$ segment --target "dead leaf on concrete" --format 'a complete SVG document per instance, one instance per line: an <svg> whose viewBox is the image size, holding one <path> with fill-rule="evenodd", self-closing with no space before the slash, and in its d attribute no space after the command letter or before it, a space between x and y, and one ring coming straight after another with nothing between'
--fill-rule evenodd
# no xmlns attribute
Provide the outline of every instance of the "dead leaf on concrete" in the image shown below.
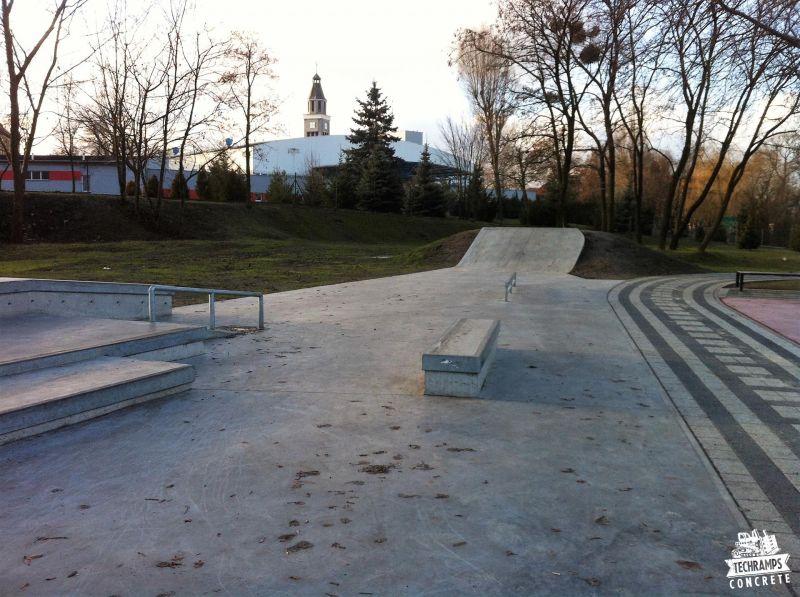
<svg viewBox="0 0 800 597"><path fill-rule="evenodd" d="M447 451L454 452L475 452L476 450L472 448L464 448L451 447L447 448Z"/></svg>
<svg viewBox="0 0 800 597"><path fill-rule="evenodd" d="M306 550L312 548L313 548L313 544L307 541L301 541L291 546L286 549L286 554L290 554L298 552L302 550Z"/></svg>
<svg viewBox="0 0 800 597"><path fill-rule="evenodd" d="M427 471L429 470L433 470L433 467L424 462L420 462L420 463L412 467L412 469L417 470L423 470Z"/></svg>
<svg viewBox="0 0 800 597"><path fill-rule="evenodd" d="M29 566L30 566L32 561L43 557L43 554L36 554L34 555L25 555L23 558L24 563Z"/></svg>
<svg viewBox="0 0 800 597"><path fill-rule="evenodd" d="M369 474L388 474L392 468L396 467L394 464L384 465L376 464L372 464L362 467L360 471Z"/></svg>
<svg viewBox="0 0 800 597"><path fill-rule="evenodd" d="M320 475L320 472L316 470L309 470L307 471L298 471L295 478L299 480L300 479L306 477L312 476L316 476Z"/></svg>
<svg viewBox="0 0 800 597"><path fill-rule="evenodd" d="M278 538L279 542L287 542L293 540L298 535L295 533L287 533L289 534L284 534L279 536Z"/></svg>
<svg viewBox="0 0 800 597"><path fill-rule="evenodd" d="M605 515L601 515L601 516L595 519L594 522L597 524L603 525L607 525L609 524L609 520L608 519Z"/></svg>
<svg viewBox="0 0 800 597"><path fill-rule="evenodd" d="M697 562L693 561L683 560L676 560L676 563L683 568L688 570L697 569L702 569L702 565Z"/></svg>

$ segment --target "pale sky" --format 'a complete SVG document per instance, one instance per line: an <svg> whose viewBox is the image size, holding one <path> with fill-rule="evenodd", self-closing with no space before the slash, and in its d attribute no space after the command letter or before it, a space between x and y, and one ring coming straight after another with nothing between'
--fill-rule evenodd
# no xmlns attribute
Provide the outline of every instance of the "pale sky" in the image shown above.
<svg viewBox="0 0 800 597"><path fill-rule="evenodd" d="M317 64L331 117L331 134L347 134L351 128L356 96L362 99L374 78L389 100L399 129L421 130L433 146L439 143L438 123L448 116L460 117L469 115L469 108L453 68L447 64L454 33L461 27L478 27L492 22L497 11L492 0L311 0L289 1L267 0L195 0L197 22L207 22L220 36L234 30L251 31L277 60L275 71L279 78L271 84L282 103L275 122L284 129L277 137L302 136L302 119ZM112 0L89 0L82 14L73 24L71 37L62 54L64 65L81 54L81 38L97 28L107 13ZM12 21L16 33L23 39L42 34L47 9L53 5L53 0L26 0L16 4ZM136 12L149 4L151 17L158 14L168 0L128 0L129 11ZM40 153L47 149L48 143L42 143L35 151Z"/></svg>
<svg viewBox="0 0 800 597"><path fill-rule="evenodd" d="M495 6L487 0L302 0L298 1L230 0L224 1L198 0L198 11L206 13L211 21L218 20L221 28L252 30L278 59L276 89L283 100L279 119L288 137L303 135L302 119L316 64L321 77L333 134L349 133L356 97L363 98L373 78L388 97L395 115L395 123L400 129L421 130L432 143L438 138L438 123L448 115L467 115L468 106L453 69L448 66L448 53L455 31L461 27L475 27L494 21Z"/></svg>

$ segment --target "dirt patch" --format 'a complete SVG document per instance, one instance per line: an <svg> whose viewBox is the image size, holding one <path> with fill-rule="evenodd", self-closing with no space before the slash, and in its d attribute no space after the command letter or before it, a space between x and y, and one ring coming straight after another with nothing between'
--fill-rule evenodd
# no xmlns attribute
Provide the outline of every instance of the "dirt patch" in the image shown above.
<svg viewBox="0 0 800 597"><path fill-rule="evenodd" d="M444 268L456 266L467 251L480 230L476 229L457 233L414 250L407 255L407 261L423 263L435 268Z"/></svg>
<svg viewBox="0 0 800 597"><path fill-rule="evenodd" d="M569 273L579 277L591 279L629 279L647 276L674 275L700 273L706 271L697 266L666 255L658 251L639 245L628 239L614 234L594 231L584 231L585 241L583 250L574 269Z"/></svg>

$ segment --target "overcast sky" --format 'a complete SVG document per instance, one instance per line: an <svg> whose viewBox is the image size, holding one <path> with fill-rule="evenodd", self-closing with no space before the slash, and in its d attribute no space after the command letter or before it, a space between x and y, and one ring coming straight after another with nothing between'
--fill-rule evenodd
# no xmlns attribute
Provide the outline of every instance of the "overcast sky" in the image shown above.
<svg viewBox="0 0 800 597"><path fill-rule="evenodd" d="M196 23L207 22L220 36L235 30L251 31L277 60L275 70L278 77L272 84L281 101L281 108L275 122L283 128L278 137L303 135L302 120L315 69L319 72L327 99L333 134L346 134L351 129L356 97L363 98L373 78L388 98L395 114L395 123L400 129L421 130L433 145L438 143L438 123L448 115L467 116L469 109L453 68L448 66L448 57L455 31L463 27L477 27L494 21L496 9L492 0L196 0ZM112 0L90 0L71 27L71 35L62 51L62 65L79 62L86 51L86 43L102 25ZM47 12L54 0L23 0L15 4L12 22L15 32L27 45L44 30ZM128 0L129 13L137 13L149 5L151 18L159 14L167 0ZM51 145L45 141L34 150L40 153ZM49 114L40 132L44 133L51 118Z"/></svg>
<svg viewBox="0 0 800 597"><path fill-rule="evenodd" d="M327 100L333 134L349 133L356 97L363 98L373 78L389 99L395 114L395 123L400 129L422 130L432 143L437 137L437 123L449 114L462 115L469 111L454 71L447 63L454 32L461 27L475 27L493 22L496 7L487 0L302 0L298 1L262 0L198 0L198 11L207 15L210 22L218 21L221 28L252 30L278 59L276 89L283 101L279 119L288 137L303 135L302 119L316 64Z"/></svg>

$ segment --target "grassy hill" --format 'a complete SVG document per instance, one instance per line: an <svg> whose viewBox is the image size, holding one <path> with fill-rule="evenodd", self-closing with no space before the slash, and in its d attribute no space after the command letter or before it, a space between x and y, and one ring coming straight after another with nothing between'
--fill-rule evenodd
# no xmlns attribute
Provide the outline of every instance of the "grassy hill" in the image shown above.
<svg viewBox="0 0 800 597"><path fill-rule="evenodd" d="M154 283L262 291L270 292L421 271L456 264L474 235L467 232L481 224L452 219L414 217L285 205L247 205L194 202L188 204L183 228L179 228L179 204L172 202L165 203L160 228L142 225L129 203L122 205L115 198L33 194L27 204L28 244L0 246L0 276ZM0 235L6 235L10 211L9 196L0 196Z"/></svg>
<svg viewBox="0 0 800 597"><path fill-rule="evenodd" d="M475 227L475 223L439 218L414 218L393 214L385 214L284 205L256 204L251 205L192 201L187 204L184 219L181 225L179 202L165 200L158 225L145 225L136 216L131 199L123 204L115 197L31 193L26 203L26 238L32 242L56 242L60 243L184 239L207 240L229 240L246 238L279 240L300 239L327 242L376 243L404 243L417 244L430 241ZM0 240L8 239L10 231L11 196L3 192L0 196Z"/></svg>

